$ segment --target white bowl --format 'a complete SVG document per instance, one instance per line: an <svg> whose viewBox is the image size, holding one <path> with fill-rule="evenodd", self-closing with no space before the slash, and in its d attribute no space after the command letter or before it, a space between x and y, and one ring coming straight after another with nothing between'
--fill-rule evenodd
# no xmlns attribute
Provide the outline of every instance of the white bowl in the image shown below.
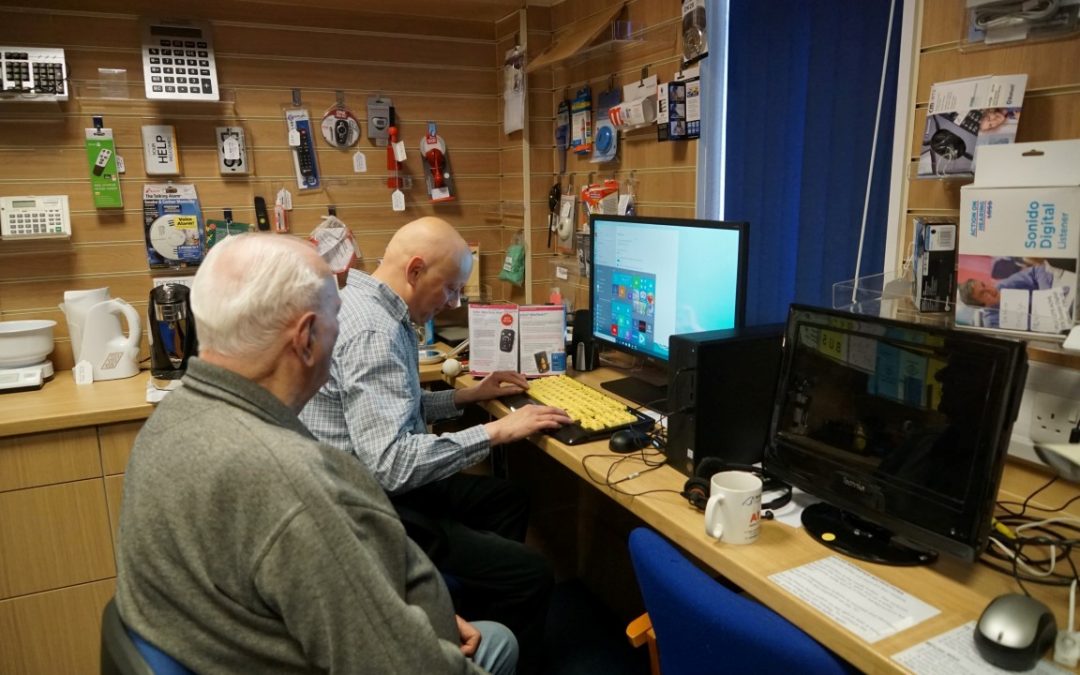
<svg viewBox="0 0 1080 675"><path fill-rule="evenodd" d="M11 368L40 364L54 350L54 341L53 332L56 322L51 320L22 320L20 321L0 321L0 367Z"/></svg>

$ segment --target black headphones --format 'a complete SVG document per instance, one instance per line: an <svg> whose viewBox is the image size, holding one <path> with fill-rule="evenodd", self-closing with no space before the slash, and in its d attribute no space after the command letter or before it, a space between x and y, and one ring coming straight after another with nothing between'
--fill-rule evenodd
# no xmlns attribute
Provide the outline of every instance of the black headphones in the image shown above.
<svg viewBox="0 0 1080 675"><path fill-rule="evenodd" d="M967 151L967 147L965 142L958 134L946 129L940 129L933 134L929 142L930 148L942 158L948 160L955 160L961 158L971 159L971 155Z"/></svg>
<svg viewBox="0 0 1080 675"><path fill-rule="evenodd" d="M763 484L763 492L781 490L781 494L768 502L763 503L761 507L764 519L771 519L773 516L771 512L782 507L792 500L792 488L775 477L770 476L759 467L750 465L730 463L716 457L705 457L697 464L694 475L687 480L681 494L692 506L701 511L705 510L711 491L710 479L713 474L724 471L742 471L751 473L759 477Z"/></svg>

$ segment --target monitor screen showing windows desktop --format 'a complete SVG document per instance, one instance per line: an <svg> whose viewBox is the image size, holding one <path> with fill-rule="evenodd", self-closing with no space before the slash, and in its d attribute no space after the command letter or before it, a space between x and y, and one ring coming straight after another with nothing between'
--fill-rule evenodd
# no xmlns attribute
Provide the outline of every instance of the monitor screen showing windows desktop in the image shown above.
<svg viewBox="0 0 1080 675"><path fill-rule="evenodd" d="M617 349L649 359L653 364L665 365L669 355L669 340L672 335L742 327L744 323L748 223L684 219L610 216L593 214L590 219L592 237L590 262L592 338ZM652 381L647 378L648 369L637 371L634 377L604 383L604 387L641 405L659 405L666 396L666 371L654 369Z"/></svg>

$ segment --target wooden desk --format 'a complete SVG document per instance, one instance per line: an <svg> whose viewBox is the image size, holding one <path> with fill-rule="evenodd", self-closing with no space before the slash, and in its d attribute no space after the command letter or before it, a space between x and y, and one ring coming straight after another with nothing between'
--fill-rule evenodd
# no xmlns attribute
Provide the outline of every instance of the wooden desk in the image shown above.
<svg viewBox="0 0 1080 675"><path fill-rule="evenodd" d="M811 539L805 532L774 521L763 521L760 540L749 546L725 545L704 535L703 516L677 494L668 491L634 498L594 482L585 471L581 457L591 454L611 454L611 462L622 456L608 453L606 441L568 447L543 434L529 439L543 451L712 568L785 617L864 672L906 672L890 656L975 619L994 596L1018 590L1013 579L979 564L969 565L944 555L932 566L911 568L878 565L844 557L847 561L938 608L941 614L871 645L768 580L769 575L837 554ZM1050 476L1025 463L1008 464L1000 495L1004 499L1021 501ZM655 489L681 490L686 477L671 467L665 466L619 485L626 492L638 493ZM1031 592L1052 607L1060 626L1067 625L1068 589L1027 584ZM1075 486L1057 484L1039 496L1038 504L1058 506L1076 493ZM616 373L601 369L578 376L593 387ZM624 462L611 477L616 480L642 468L640 463ZM595 459L589 465L594 476L602 474L609 467L606 459ZM496 401L484 406L495 416L505 415L509 409ZM456 378L455 387L472 387L476 380L468 376Z"/></svg>

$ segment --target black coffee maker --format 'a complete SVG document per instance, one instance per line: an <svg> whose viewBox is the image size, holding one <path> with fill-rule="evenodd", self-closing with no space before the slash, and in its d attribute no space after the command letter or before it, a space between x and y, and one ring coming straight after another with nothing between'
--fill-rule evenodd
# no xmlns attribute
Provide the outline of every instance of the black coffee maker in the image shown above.
<svg viewBox="0 0 1080 675"><path fill-rule="evenodd" d="M190 290L185 284L167 283L152 289L149 296L148 317L151 358L151 373L154 385L160 389L169 389L184 375L189 357L197 354L198 347L195 323L190 304Z"/></svg>

